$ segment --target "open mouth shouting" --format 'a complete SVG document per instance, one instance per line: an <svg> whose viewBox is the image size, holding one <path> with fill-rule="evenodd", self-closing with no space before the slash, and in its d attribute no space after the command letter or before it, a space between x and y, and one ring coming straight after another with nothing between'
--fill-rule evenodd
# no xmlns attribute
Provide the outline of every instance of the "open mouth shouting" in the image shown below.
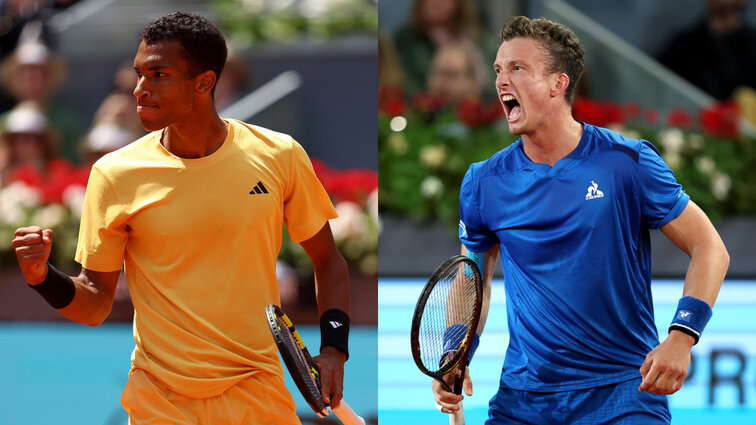
<svg viewBox="0 0 756 425"><path fill-rule="evenodd" d="M514 96L509 94L503 94L500 98L506 114L508 122L513 122L520 118L522 111L520 104Z"/></svg>

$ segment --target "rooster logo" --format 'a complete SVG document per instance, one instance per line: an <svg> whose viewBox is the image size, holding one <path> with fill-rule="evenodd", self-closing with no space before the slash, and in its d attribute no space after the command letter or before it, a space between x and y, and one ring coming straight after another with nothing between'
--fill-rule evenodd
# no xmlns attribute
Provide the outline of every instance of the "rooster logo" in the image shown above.
<svg viewBox="0 0 756 425"><path fill-rule="evenodd" d="M601 198L605 195L604 194L601 190L598 189L598 184L593 181L591 181L591 186L588 187L587 193L585 197L586 200Z"/></svg>

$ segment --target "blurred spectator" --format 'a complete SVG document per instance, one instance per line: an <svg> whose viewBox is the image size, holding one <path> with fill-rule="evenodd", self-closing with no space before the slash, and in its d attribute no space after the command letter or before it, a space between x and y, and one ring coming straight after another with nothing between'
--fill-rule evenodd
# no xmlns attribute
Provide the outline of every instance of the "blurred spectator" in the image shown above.
<svg viewBox="0 0 756 425"><path fill-rule="evenodd" d="M0 19L0 59L11 53L23 40L38 39L43 40L48 44L52 42L49 32L43 22L44 9L49 2L45 0L6 0L0 2L0 13L2 16Z"/></svg>
<svg viewBox="0 0 756 425"><path fill-rule="evenodd" d="M478 45L482 39L483 29L478 19L477 10L473 0L415 0L412 6L409 22L397 31L394 40L399 56L400 62L406 78L405 91L410 95L423 90L427 87L426 79L432 59L437 49L447 44L455 42L464 42ZM486 57L493 57L492 44L484 42L481 46L484 51ZM487 63L482 63L480 67L476 65L475 69L486 69Z"/></svg>
<svg viewBox="0 0 756 425"><path fill-rule="evenodd" d="M681 32L672 38L659 57L660 62L681 76L722 102L731 98L735 89L741 86L756 88L756 30L745 21L744 12L747 0L706 0L707 14L703 20L694 26Z"/></svg>
<svg viewBox="0 0 756 425"><path fill-rule="evenodd" d="M133 63L129 61L121 64L113 75L113 90L101 103L93 116L92 123L93 128L101 123L112 124L129 132L134 136L131 141L135 140L145 134L143 127L136 112L137 103L136 98L133 94L137 79L133 67ZM87 149L85 148L85 155L88 156ZM84 162L89 162L86 158Z"/></svg>
<svg viewBox="0 0 756 425"><path fill-rule="evenodd" d="M228 47L228 54L226 64L216 85L214 96L216 110L220 112L230 106L246 94L245 89L249 81L248 70L243 58L240 54L237 49L230 45Z"/></svg>
<svg viewBox="0 0 756 425"><path fill-rule="evenodd" d="M125 146L141 137L116 122L109 123L103 122L94 126L85 137L82 146L82 156L85 164L89 165L92 164L105 154L109 153Z"/></svg>
<svg viewBox="0 0 756 425"><path fill-rule="evenodd" d="M404 85L404 78L397 53L392 39L386 36L386 34L379 30L378 39L378 86L380 94L382 88L387 87L395 89L402 90Z"/></svg>
<svg viewBox="0 0 756 425"><path fill-rule="evenodd" d="M476 65L482 62L482 54L472 45L468 43L453 43L445 45L438 50L432 62L430 72L428 76L428 92L441 98L446 106L454 107L465 100L479 99L483 89L489 82L480 78L481 72L476 71Z"/></svg>
<svg viewBox="0 0 756 425"><path fill-rule="evenodd" d="M54 101L54 94L65 80L66 67L63 61L43 43L37 40L23 41L3 62L1 69L1 81L5 90L16 102L33 101L39 106L51 124L61 132L62 141L61 154L71 161L76 161L76 141L82 133L82 128L80 118L66 108L58 106Z"/></svg>
<svg viewBox="0 0 756 425"><path fill-rule="evenodd" d="M7 114L2 124L2 134L0 138L0 183L5 186L10 180L12 173L21 166L31 166L40 171L45 170L47 163L57 155L57 135L40 108L31 101L27 101L18 105Z"/></svg>

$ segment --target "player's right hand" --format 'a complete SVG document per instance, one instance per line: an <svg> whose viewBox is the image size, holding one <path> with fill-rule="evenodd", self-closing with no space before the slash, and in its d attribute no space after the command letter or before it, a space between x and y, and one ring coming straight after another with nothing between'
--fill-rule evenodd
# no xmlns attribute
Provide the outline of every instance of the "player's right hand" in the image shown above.
<svg viewBox="0 0 756 425"><path fill-rule="evenodd" d="M48 272L47 262L49 258L50 254L53 235L53 231L49 229L42 229L36 225L30 227L20 228L15 231L15 236L12 242L21 270L27 283L34 285L41 283L46 277Z"/></svg>
<svg viewBox="0 0 756 425"><path fill-rule="evenodd" d="M432 387L436 402L436 407L443 413L452 413L458 411L460 408L459 403L463 400L464 396L453 393L445 390L441 383L434 379L432 383ZM469 396L473 396L472 383L469 373L469 368L465 368L465 374L463 382L463 392ZM444 380L453 388L456 374L456 369L446 375Z"/></svg>

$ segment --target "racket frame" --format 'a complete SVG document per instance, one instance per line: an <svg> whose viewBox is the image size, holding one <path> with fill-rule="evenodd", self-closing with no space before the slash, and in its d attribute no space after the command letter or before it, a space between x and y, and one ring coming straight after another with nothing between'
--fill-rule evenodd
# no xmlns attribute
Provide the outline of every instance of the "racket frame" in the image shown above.
<svg viewBox="0 0 756 425"><path fill-rule="evenodd" d="M298 332L291 321L281 308L274 304L270 304L265 308L269 326L279 352L291 376L305 400L319 417L325 417L330 415L332 411L330 406L323 401L320 393L314 396L304 379L310 379L319 392L321 388L318 369ZM290 352L284 341L287 333L291 334L296 342L298 348L306 362L309 369L309 373L308 377L303 377L300 373L299 369L296 364L295 358L296 354ZM286 327L282 329L279 328L279 318Z"/></svg>
<svg viewBox="0 0 756 425"><path fill-rule="evenodd" d="M471 259L463 255L456 255L449 258L436 268L423 289L416 305L413 317L410 337L411 341L411 350L415 363L423 373L437 380L447 391L461 394L462 380L464 376L464 370L469 363L468 357L472 342L473 334L477 329L482 309L482 278L476 263ZM427 301L441 276L448 270L461 261L472 270L476 286L476 298L471 325L468 330L459 349L454 352L452 360L435 372L430 371L424 366L420 355L419 340L420 325ZM442 378L459 365L458 372L454 389Z"/></svg>

